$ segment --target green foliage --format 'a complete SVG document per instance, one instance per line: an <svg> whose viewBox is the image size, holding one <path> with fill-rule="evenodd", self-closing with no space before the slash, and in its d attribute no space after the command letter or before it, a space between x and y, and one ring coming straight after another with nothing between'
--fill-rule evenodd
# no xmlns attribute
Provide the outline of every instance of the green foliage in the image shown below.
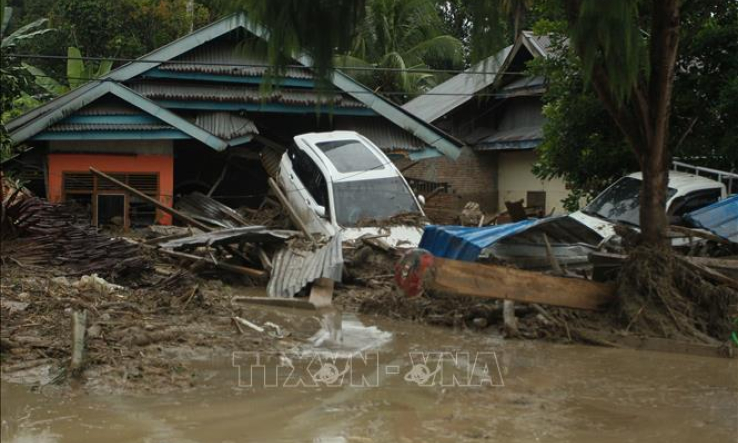
<svg viewBox="0 0 738 443"><path fill-rule="evenodd" d="M537 59L529 64L529 69L534 75L546 75L549 87L544 96L545 103L543 111L546 118L543 143L537 148L538 160L533 171L539 178L546 179L557 177L562 178L572 190L572 194L564 203L567 210L572 211L577 209L581 197L588 201L618 177L638 169L636 158L598 99L591 90L585 89L578 58L566 46L566 41L562 35L554 35L552 42L552 56L547 59Z"/></svg>
<svg viewBox="0 0 738 443"><path fill-rule="evenodd" d="M112 61L101 61L97 66L92 62L85 62L80 50L75 47L69 47L67 57L67 84L63 84L57 81L42 70L29 64L22 64L26 69L35 78L35 83L48 93L52 97L58 96L78 87L93 79L99 78L107 74L112 69Z"/></svg>
<svg viewBox="0 0 738 443"><path fill-rule="evenodd" d="M43 39L34 40L32 44L24 48L24 52L64 56L67 47L72 46L80 48L82 52L91 57L108 57L135 58L164 45L188 33L191 26L198 29L211 21L210 11L197 0L191 15L187 8L188 0L59 0L52 2L45 0L18 0L21 6L17 15L19 23L29 23L40 18L49 18L49 23L57 31ZM66 68L63 63L53 60L28 60L35 66L57 78L63 78Z"/></svg>
<svg viewBox="0 0 738 443"><path fill-rule="evenodd" d="M461 68L464 62L464 50L462 42L451 35L443 34L443 21L432 0L370 0L367 5L365 18L358 30L351 51L347 54L337 57L335 63L355 78L375 90L398 91L414 94L432 87L445 77L425 72L407 72L406 69L425 69L429 68L448 69ZM388 68L382 71L351 70L350 67L371 67Z"/></svg>
<svg viewBox="0 0 738 443"><path fill-rule="evenodd" d="M622 103L629 98L641 74L648 71L646 42L638 23L639 16L638 12L639 0L604 1L600 0L582 0L580 10L574 26L570 28L569 35L582 63L582 71L588 83L593 77L595 65L602 65L609 78L609 88L616 100Z"/></svg>
<svg viewBox="0 0 738 443"><path fill-rule="evenodd" d="M30 88L30 79L26 70L20 65L20 61L14 57L7 57L8 50L13 50L18 46L31 41L51 31L45 28L46 20L40 19L18 29L6 36L13 13L13 9L5 7L6 1L2 0L0 4L0 21L3 25L0 29L0 53L3 57L0 69L0 118L0 163L13 155L14 150L4 124L11 116L11 111L15 110L14 102L25 94Z"/></svg>
<svg viewBox="0 0 738 443"><path fill-rule="evenodd" d="M274 65L277 73L281 72L290 62L288 58L303 50L312 56L319 77L325 77L333 66L334 54L347 54L352 48L352 44L366 13L365 0L322 0L318 1L290 0L273 1L265 0L224 0L231 11L243 11L270 30L270 39L267 48L268 61Z"/></svg>
<svg viewBox="0 0 738 443"><path fill-rule="evenodd" d="M738 112L738 3L720 0L707 0L699 2L687 2L683 7L682 34L677 74L675 78L671 137L673 146L677 149L674 155L705 166L731 170L738 170Z"/></svg>
<svg viewBox="0 0 738 443"><path fill-rule="evenodd" d="M732 123L738 120L738 4L716 0L688 3L682 10L681 44L674 87L669 145L674 155L694 163L726 170L738 170L738 127ZM623 174L637 170L639 166L633 153L594 92L586 86L580 60L566 44L565 35L566 25L562 21L540 18L534 28L539 32L554 33L552 57L545 60L537 60L529 65L531 72L547 76L549 88L544 97L544 113L547 119L544 129L544 141L538 149L539 161L534 171L541 178L562 177L574 191L567 209L574 210L579 197L591 198Z"/></svg>

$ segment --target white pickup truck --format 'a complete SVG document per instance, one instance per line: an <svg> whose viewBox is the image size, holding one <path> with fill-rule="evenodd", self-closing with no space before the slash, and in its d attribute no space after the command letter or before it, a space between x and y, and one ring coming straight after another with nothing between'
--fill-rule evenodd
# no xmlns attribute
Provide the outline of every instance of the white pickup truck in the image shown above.
<svg viewBox="0 0 738 443"><path fill-rule="evenodd" d="M340 231L344 241L354 239L364 235L387 235L383 240L391 246L416 247L422 235L422 228L411 226L394 226L386 228L365 226L367 221L383 221L399 214L416 213L424 216L421 205L401 173L379 148L368 139L353 131L334 131L334 132L302 134L294 137L294 142L283 155L280 162L278 181L298 215L311 232L331 237Z"/></svg>
<svg viewBox="0 0 738 443"><path fill-rule="evenodd" d="M590 228L602 237L607 238L615 235L614 226L618 223L639 227L639 211L640 207L639 196L642 180L642 173L638 172L621 178L601 193L584 208L568 215ZM667 213L672 219L672 223L679 224L683 215L716 202L726 197L726 188L723 183L704 177L678 171L669 171L669 179L667 193Z"/></svg>

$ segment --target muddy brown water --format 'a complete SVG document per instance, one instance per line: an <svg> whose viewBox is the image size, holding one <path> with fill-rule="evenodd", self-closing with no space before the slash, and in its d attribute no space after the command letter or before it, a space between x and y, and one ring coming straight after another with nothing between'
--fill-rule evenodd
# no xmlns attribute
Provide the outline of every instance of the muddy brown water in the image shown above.
<svg viewBox="0 0 738 443"><path fill-rule="evenodd" d="M216 355L194 363L200 382L194 390L160 395L136 395L98 391L37 389L6 382L2 382L2 441L10 443L159 442L185 443L196 442L464 442L487 441L524 442L621 442L625 441L712 442L736 442L738 438L738 361L732 360L537 342L506 341L487 335L344 314L342 343L333 342L330 333L322 330L307 343L262 356L255 366L257 355Z"/></svg>

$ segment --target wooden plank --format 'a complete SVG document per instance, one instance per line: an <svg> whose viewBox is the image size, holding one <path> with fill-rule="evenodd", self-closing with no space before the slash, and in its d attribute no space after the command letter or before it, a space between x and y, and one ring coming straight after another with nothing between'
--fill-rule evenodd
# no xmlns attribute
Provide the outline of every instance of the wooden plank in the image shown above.
<svg viewBox="0 0 738 443"><path fill-rule="evenodd" d="M253 277L262 277L266 275L264 271L242 266L234 265L227 263L213 260L213 259L166 249L158 249L159 252L175 257L191 260L197 262L208 263L222 269L241 274L247 275Z"/></svg>
<svg viewBox="0 0 738 443"><path fill-rule="evenodd" d="M424 284L427 288L443 292L467 296L499 299L591 310L598 309L615 298L615 286L586 280L556 277L512 268L446 259L434 257L433 272L429 273L430 281Z"/></svg>
<svg viewBox="0 0 738 443"><path fill-rule="evenodd" d="M302 298L289 298L267 297L234 296L231 300L232 304L249 304L276 307L295 308L300 309L313 310L317 309L315 305L309 301Z"/></svg>
<svg viewBox="0 0 738 443"><path fill-rule="evenodd" d="M290 217L293 222L304 233L305 237L311 240L313 244L316 244L315 240L306 226L298 215L296 211L274 179L270 177L268 180L269 185L279 200L283 207L287 210Z"/></svg>

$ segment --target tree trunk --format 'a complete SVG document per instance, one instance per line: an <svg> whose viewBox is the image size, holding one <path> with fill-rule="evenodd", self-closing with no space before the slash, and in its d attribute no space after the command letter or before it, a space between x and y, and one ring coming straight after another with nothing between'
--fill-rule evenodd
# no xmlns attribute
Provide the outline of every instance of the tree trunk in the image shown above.
<svg viewBox="0 0 738 443"><path fill-rule="evenodd" d="M657 247L666 244L667 238L665 234L668 227L668 219L666 213L667 190L668 180L668 164L666 160L666 147L664 143L657 147L653 143L643 151L649 154L642 157L641 166L643 179L640 196L640 214L641 242L646 245ZM652 155L658 153L662 155Z"/></svg>

